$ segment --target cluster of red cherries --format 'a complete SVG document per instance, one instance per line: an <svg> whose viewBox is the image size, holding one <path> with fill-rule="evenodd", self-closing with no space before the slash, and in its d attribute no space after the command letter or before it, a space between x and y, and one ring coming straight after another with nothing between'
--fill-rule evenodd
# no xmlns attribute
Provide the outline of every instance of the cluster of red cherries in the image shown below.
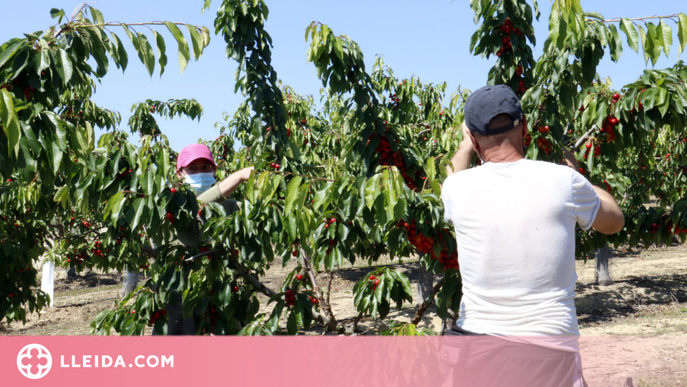
<svg viewBox="0 0 687 387"><path fill-rule="evenodd" d="M380 136L380 142L375 151L381 156L379 160L381 165L396 166L399 170L407 186L412 190L417 190L418 188L414 179L406 173L406 167L400 150L397 152L393 152L388 138L384 136ZM417 178L420 175L418 171L414 171ZM377 134L372 134L370 138L373 138Z"/></svg>
<svg viewBox="0 0 687 387"><path fill-rule="evenodd" d="M432 259L438 260L443 264L445 268L452 269L458 269L457 252L456 250L449 254L447 247L443 240L441 232L438 236L443 247L438 258L432 249L436 238L427 237L417 230L415 220L412 220L411 223L400 221L397 226L405 228L409 236L409 242L422 253L431 254ZM446 229L444 231L449 232Z"/></svg>

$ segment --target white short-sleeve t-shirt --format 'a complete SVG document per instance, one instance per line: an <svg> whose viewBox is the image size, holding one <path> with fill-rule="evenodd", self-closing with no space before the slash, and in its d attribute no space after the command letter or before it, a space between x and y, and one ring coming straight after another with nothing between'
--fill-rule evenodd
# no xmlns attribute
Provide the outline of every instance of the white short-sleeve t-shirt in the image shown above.
<svg viewBox="0 0 687 387"><path fill-rule="evenodd" d="M489 163L451 175L443 184L442 193L446 220L452 223L456 231L460 269L463 283L463 296L457 325L468 331L501 335L579 335L576 312L574 303L576 275L575 268L575 224L586 230L591 227L600 205L600 200L590 183L580 174L568 167L545 162L524 159L511 163Z"/></svg>

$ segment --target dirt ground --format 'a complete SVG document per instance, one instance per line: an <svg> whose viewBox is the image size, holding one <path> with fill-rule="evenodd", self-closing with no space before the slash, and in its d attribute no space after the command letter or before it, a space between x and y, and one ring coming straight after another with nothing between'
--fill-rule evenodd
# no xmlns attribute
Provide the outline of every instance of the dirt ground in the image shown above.
<svg viewBox="0 0 687 387"><path fill-rule="evenodd" d="M687 244L644 250L616 250L610 266L614 284L607 286L595 286L595 264L594 260L577 262L578 282L576 304L581 335L580 345L585 376L590 386L627 386L631 377L633 386L652 387L687 386ZM25 325L0 323L0 335L90 335L90 322L103 309L114 307L121 289L121 274L88 272L74 280L67 280L65 269L56 269L55 306L44 310L40 316L34 312ZM340 321L351 322L357 314L352 301L352 286L371 270L364 261L354 266L349 265L336 272L332 281L331 301L334 314ZM409 322L415 312L415 306L405 303L401 310L391 312L383 322L364 317L358 327L372 334L386 328L391 320ZM392 265L405 273L411 280L415 293L419 267L416 259L381 263ZM267 286L275 288L291 268L279 266L271 269L264 281ZM440 332L442 323L431 307L419 325ZM326 333L319 327L314 327L304 334L313 335ZM317 279L321 286L327 283L327 275L318 275ZM265 298L260 297L263 302L262 311L270 311Z"/></svg>

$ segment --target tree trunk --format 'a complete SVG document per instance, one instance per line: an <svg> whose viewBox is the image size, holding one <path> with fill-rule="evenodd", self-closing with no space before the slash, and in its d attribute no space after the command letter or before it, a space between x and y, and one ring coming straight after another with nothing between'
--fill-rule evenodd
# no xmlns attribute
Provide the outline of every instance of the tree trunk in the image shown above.
<svg viewBox="0 0 687 387"><path fill-rule="evenodd" d="M73 266L68 270L67 274L67 278L70 279L75 279L77 276L76 271L74 266Z"/></svg>
<svg viewBox="0 0 687 387"><path fill-rule="evenodd" d="M612 285L613 281L610 275L609 268L609 258L613 257L613 252L611 248L606 244L605 246L597 250L595 255L596 263L596 284L602 286Z"/></svg>
<svg viewBox="0 0 687 387"><path fill-rule="evenodd" d="M134 291L137 286L138 282L138 270L133 271L127 270L123 275L123 282L122 286L121 297L124 297L130 293Z"/></svg>
<svg viewBox="0 0 687 387"><path fill-rule="evenodd" d="M434 276L432 271L427 270L420 265L419 273L417 295L416 305L421 306L426 299L432 295L433 291L433 282ZM433 299L430 305L434 303Z"/></svg>

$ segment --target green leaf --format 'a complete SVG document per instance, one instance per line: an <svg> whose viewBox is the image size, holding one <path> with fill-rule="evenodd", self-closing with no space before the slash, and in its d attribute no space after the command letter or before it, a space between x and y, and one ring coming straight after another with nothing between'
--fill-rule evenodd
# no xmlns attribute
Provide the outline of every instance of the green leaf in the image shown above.
<svg viewBox="0 0 687 387"><path fill-rule="evenodd" d="M34 58L34 67L36 68L36 72L39 76L43 70L50 67L50 57L47 51L43 50L35 53Z"/></svg>
<svg viewBox="0 0 687 387"><path fill-rule="evenodd" d="M5 132L7 135L7 123L9 123L13 120L17 119L14 110L13 96L4 88L0 90L1 95L0 102L0 119L5 125Z"/></svg>
<svg viewBox="0 0 687 387"><path fill-rule="evenodd" d="M19 148L19 143L21 136L21 127L14 111L13 97L6 89L2 89L0 92L2 98L0 98L0 118L4 123L4 132L8 139L9 151L14 150L15 156L18 156Z"/></svg>
<svg viewBox="0 0 687 387"><path fill-rule="evenodd" d="M112 36L114 41L113 44L114 46L116 43L117 57L113 59L119 68L121 65L122 71L125 71L128 64L128 55L119 37L115 34L111 32L111 36Z"/></svg>
<svg viewBox="0 0 687 387"><path fill-rule="evenodd" d="M192 44L194 56L196 60L200 59L204 47L203 42L203 37L194 26L187 24L186 26L188 30L191 37Z"/></svg>
<svg viewBox="0 0 687 387"><path fill-rule="evenodd" d="M112 214L111 218L112 222L113 225L117 225L117 222L122 212L122 207L123 209L126 202L123 192L120 192L122 196L116 197L117 200L113 203L112 204ZM114 198L110 200L114 200L115 198Z"/></svg>
<svg viewBox="0 0 687 387"><path fill-rule="evenodd" d="M67 85L71 78L73 73L73 68L71 60L69 57L68 53L64 50L60 48L59 51L59 55L57 55L57 68L64 85L67 86Z"/></svg>
<svg viewBox="0 0 687 387"><path fill-rule="evenodd" d="M160 66L160 77L164 72L165 66L167 65L166 46L165 42L163 38L157 31L153 30L158 52L158 58L159 56L158 62Z"/></svg>
<svg viewBox="0 0 687 387"><path fill-rule="evenodd" d="M145 207L146 200L142 198L137 198L139 199L134 200L133 206L135 215L131 224L131 230L135 230L138 226L142 215L146 206Z"/></svg>
<svg viewBox="0 0 687 387"><path fill-rule="evenodd" d="M435 161L434 157L429 157L426 163L425 170L427 177L427 182L431 182L434 180L436 172L435 171Z"/></svg>
<svg viewBox="0 0 687 387"><path fill-rule="evenodd" d="M204 0L204 5L201 11L201 14L204 13L205 10L209 9L209 8L211 4L211 0Z"/></svg>
<svg viewBox="0 0 687 387"><path fill-rule="evenodd" d="M167 147L159 147L156 158L156 162L159 168L161 168L161 172L163 176L167 176L171 167L169 160L169 152Z"/></svg>
<svg viewBox="0 0 687 387"><path fill-rule="evenodd" d="M65 13L63 9L52 8L50 12L52 19L58 18L59 17L58 23L61 23L63 17L65 17Z"/></svg>
<svg viewBox="0 0 687 387"><path fill-rule="evenodd" d="M59 147L58 143L55 139L51 139L52 141L51 145L52 149L52 157L48 160L52 166L52 172L56 175L60 169L61 162L63 157L63 151Z"/></svg>
<svg viewBox="0 0 687 387"><path fill-rule="evenodd" d="M19 40L14 43L8 46L5 50L0 53L0 68L2 68L7 61L18 51L25 42L24 40Z"/></svg>
<svg viewBox="0 0 687 387"><path fill-rule="evenodd" d="M659 26L660 32L659 30L659 35L662 35L663 48L667 59L668 58L670 49L673 43L672 28L666 23L664 19L661 19Z"/></svg>
<svg viewBox="0 0 687 387"><path fill-rule="evenodd" d="M376 199L381 192L379 184L379 179L380 175L376 174L371 178L367 180L365 187L365 199L367 208L371 209Z"/></svg>
<svg viewBox="0 0 687 387"><path fill-rule="evenodd" d="M628 44L635 52L639 52L639 36L636 29L634 23L627 18L622 18L620 24L620 30L626 34L627 38Z"/></svg>
<svg viewBox="0 0 687 387"><path fill-rule="evenodd" d="M647 33L645 41L644 40L645 45L644 49L651 59L652 65L656 66L655 65L660 55L661 50L663 46L663 39L662 34L658 30L658 26L650 22L646 23Z"/></svg>
<svg viewBox="0 0 687 387"><path fill-rule="evenodd" d="M620 35L615 25L611 24L608 29L610 32L609 44L611 48L612 61L616 62L618 61L623 51L622 40Z"/></svg>
<svg viewBox="0 0 687 387"><path fill-rule="evenodd" d="M682 53L687 45L687 16L683 13L679 13L678 30L678 36L679 40L678 57Z"/></svg>
<svg viewBox="0 0 687 387"><path fill-rule="evenodd" d="M188 63L190 56L188 44L185 38L179 28L174 24L170 22L164 22L164 23L177 41L178 45L179 57L180 73L182 74Z"/></svg>
<svg viewBox="0 0 687 387"><path fill-rule="evenodd" d="M139 54L139 57L144 64L148 71L151 78L154 71L155 59L152 47L149 42L146 36L141 33L137 33L138 38L140 47L137 50Z"/></svg>
<svg viewBox="0 0 687 387"><path fill-rule="evenodd" d="M64 209L66 209L67 202L69 195L69 193L68 186L64 186L60 187L55 194L52 201L61 203Z"/></svg>
<svg viewBox="0 0 687 387"><path fill-rule="evenodd" d="M639 36L640 36L643 48L643 51L645 59L645 63L648 64L650 58L650 54L652 50L650 47L647 47L647 44L651 44L649 39L647 39L646 33L643 28L640 27L638 30L639 32Z"/></svg>
<svg viewBox="0 0 687 387"><path fill-rule="evenodd" d="M291 311L288 317L287 324L287 332L291 335L296 335L298 332L298 326L296 313L293 311Z"/></svg>
<svg viewBox="0 0 687 387"><path fill-rule="evenodd" d="M322 190L316 191L313 201L313 207L311 207L315 210L318 210L321 205L330 197L329 194L329 190L333 183L329 182L321 189Z"/></svg>
<svg viewBox="0 0 687 387"><path fill-rule="evenodd" d="M310 187L310 183L306 184L304 184L299 188L299 192L297 202L295 202L295 208L300 210L302 211L304 207Z"/></svg>
<svg viewBox="0 0 687 387"><path fill-rule="evenodd" d="M284 215L289 215L293 209L293 205L298 196L299 191L299 187L303 177L296 176L288 183L287 190L285 198L285 206Z"/></svg>
<svg viewBox="0 0 687 387"><path fill-rule="evenodd" d="M93 18L94 24L104 24L104 19L102 13L98 10L92 7L90 7L90 11Z"/></svg>

